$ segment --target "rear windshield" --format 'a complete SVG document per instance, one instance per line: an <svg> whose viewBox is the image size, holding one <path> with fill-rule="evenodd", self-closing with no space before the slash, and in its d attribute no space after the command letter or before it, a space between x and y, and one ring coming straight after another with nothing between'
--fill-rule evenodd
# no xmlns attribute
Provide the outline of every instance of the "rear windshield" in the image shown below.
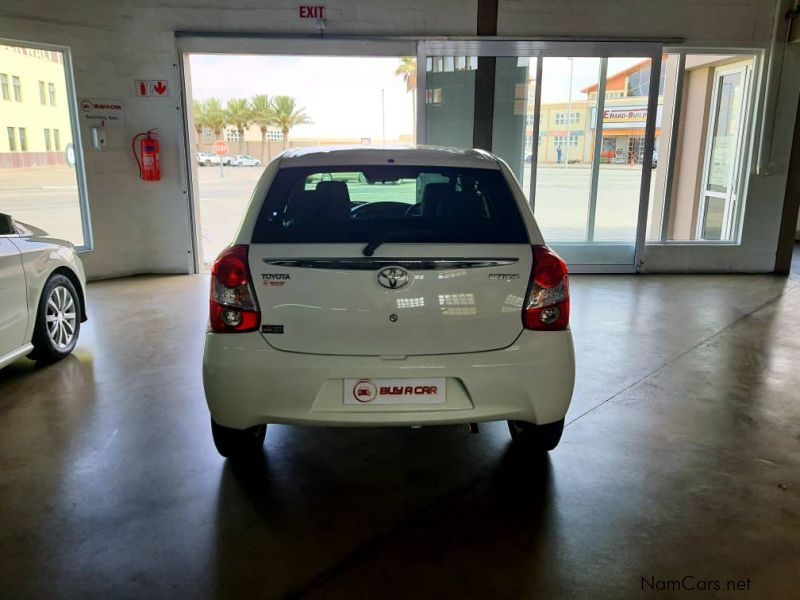
<svg viewBox="0 0 800 600"><path fill-rule="evenodd" d="M511 190L499 170L384 165L382 166L311 168L286 168L279 171L269 190L258 219L253 236L253 243L367 243L379 241L390 242L448 243L528 243L528 235Z"/></svg>

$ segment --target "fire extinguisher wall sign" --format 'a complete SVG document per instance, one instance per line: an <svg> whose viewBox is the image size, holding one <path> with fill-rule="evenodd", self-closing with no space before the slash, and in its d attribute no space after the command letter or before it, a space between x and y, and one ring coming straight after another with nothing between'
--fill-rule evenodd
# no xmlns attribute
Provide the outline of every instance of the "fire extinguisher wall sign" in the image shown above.
<svg viewBox="0 0 800 600"><path fill-rule="evenodd" d="M132 140L132 150L139 169L140 178L145 181L160 181L161 177L159 151L159 143L154 133L155 129L151 129L146 132L137 133ZM137 153L137 141L139 141L139 148Z"/></svg>

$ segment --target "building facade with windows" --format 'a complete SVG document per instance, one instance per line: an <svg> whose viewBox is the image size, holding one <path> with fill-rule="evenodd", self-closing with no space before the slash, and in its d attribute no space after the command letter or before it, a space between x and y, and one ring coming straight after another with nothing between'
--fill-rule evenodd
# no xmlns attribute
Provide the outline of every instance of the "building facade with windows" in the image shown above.
<svg viewBox="0 0 800 600"><path fill-rule="evenodd" d="M650 60L645 60L617 73L609 74L606 84L601 149L601 162L609 164L641 164L643 156L650 74ZM591 163L594 150L592 142L596 125L598 83L579 90L580 94L568 102L542 103L539 136L539 162L556 164L568 162L572 164ZM663 101L664 74L662 69L656 124L656 148L661 134L660 126ZM533 93L535 85L532 80L529 85L529 114L532 114ZM529 144L533 134L533 119L529 118L526 134Z"/></svg>
<svg viewBox="0 0 800 600"><path fill-rule="evenodd" d="M63 57L61 53L29 48L0 45L0 168L34 167L66 163L66 151L72 140L66 83L64 73Z"/></svg>

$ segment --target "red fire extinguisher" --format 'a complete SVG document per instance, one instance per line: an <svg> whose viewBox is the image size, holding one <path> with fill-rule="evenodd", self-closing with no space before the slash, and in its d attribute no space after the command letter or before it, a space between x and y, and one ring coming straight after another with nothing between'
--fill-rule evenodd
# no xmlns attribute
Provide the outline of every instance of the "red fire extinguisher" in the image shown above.
<svg viewBox="0 0 800 600"><path fill-rule="evenodd" d="M151 129L146 132L137 133L132 140L132 150L139 168L140 178L145 181L157 181L161 180L159 150L159 143L153 133L156 129ZM140 137L143 137L140 142L140 152L137 154L136 143Z"/></svg>

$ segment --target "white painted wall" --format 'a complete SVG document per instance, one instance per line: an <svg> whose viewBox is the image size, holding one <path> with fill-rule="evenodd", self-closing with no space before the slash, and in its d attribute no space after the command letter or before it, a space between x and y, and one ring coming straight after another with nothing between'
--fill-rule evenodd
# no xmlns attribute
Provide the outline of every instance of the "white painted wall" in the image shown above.
<svg viewBox="0 0 800 600"><path fill-rule="evenodd" d="M192 268L188 192L182 173L182 118L177 86L178 62L174 31L183 31L313 34L314 23L297 19L297 4L270 0L141 0L123 3L100 0L4 0L0 9L0 38L71 46L78 97L122 99L125 103L126 128L110 132L108 149L101 153L89 149L87 130L83 130L88 186L96 251L84 256L88 274L94 278L148 272L187 272ZM689 45L735 45L766 48L769 44L775 4L770 0L717 0L713 3L690 0L619 0L611 3L586 0L500 0L499 35L582 35L600 37L684 37ZM800 48L788 52L780 98L773 175L751 179L743 247L729 249L649 248L646 258L648 271L666 268L710 268L722 270L771 270L786 174L786 160L794 116L800 82ZM477 0L329 0L327 4L327 34L386 35L475 35ZM139 180L129 146L132 134L153 127L160 128L163 181L152 185ZM174 90L168 99L138 99L133 96L134 79L169 79Z"/></svg>
<svg viewBox="0 0 800 600"><path fill-rule="evenodd" d="M753 43L765 45L770 38L775 0L663 0L618 0L611 2L592 0L499 0L498 35L610 36L624 38L649 37L653 38L680 37L685 39L687 45L721 44L750 47Z"/></svg>
<svg viewBox="0 0 800 600"><path fill-rule="evenodd" d="M150 272L188 272L192 267L188 197L181 167L182 125L178 89L178 58L174 33L178 30L315 34L314 23L297 19L297 3L268 0L188 0L139 0L135 2L109 2L105 0L4 0L0 5L0 38L71 46L77 97L124 100L126 125L122 130L109 130L108 148L101 153L90 149L88 129L82 131L95 250L83 256L88 275L95 278ZM405 33L475 35L477 0L365 0L361 2L336 0L323 2L327 5L328 32L379 35ZM130 140L135 133L158 126L161 137L162 182L149 184L140 180L130 149ZM141 99L134 97L134 79L167 79L173 84L172 97L165 99Z"/></svg>

